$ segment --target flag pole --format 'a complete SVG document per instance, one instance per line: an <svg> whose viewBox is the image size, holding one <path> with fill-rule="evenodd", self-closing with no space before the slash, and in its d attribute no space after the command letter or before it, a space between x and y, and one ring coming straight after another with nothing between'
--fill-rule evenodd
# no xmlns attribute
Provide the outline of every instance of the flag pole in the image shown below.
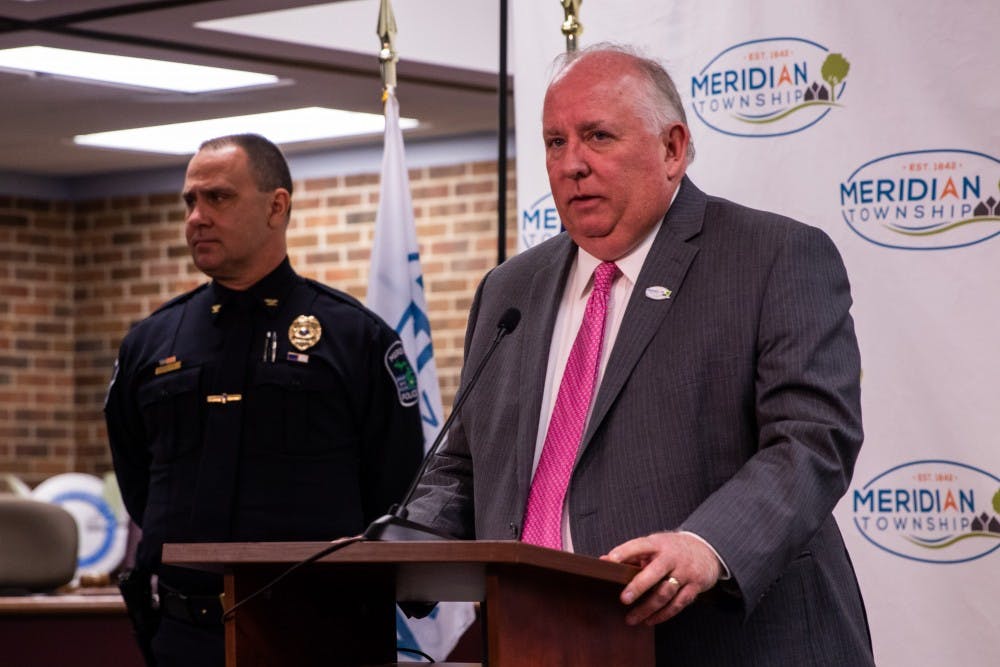
<svg viewBox="0 0 1000 667"><path fill-rule="evenodd" d="M373 237L367 301L368 307L394 328L416 377L415 383L425 446L433 442L444 420L419 253L419 248L402 133L399 124L400 111L396 91L396 66L398 59L394 46L396 23L389 0L381 0L376 33L380 41L379 61L382 79L382 96L385 119L385 130L379 200ZM467 602L442 602L433 616L409 619L396 609L396 633L398 645L442 661L450 654L475 617L473 605ZM383 465L392 466L394 461L386 461Z"/></svg>
<svg viewBox="0 0 1000 667"><path fill-rule="evenodd" d="M579 21L580 7L583 0L560 0L562 6L564 11L565 18L560 29L566 40L566 52L577 52L578 46L579 38L583 31L583 26Z"/></svg>
<svg viewBox="0 0 1000 667"><path fill-rule="evenodd" d="M396 67L398 60L398 55L394 48L394 43L397 30L394 14L389 0L381 0L376 33L380 40L381 46L378 57L383 88L382 95L382 100L384 104L388 94L395 89L397 84Z"/></svg>
<svg viewBox="0 0 1000 667"><path fill-rule="evenodd" d="M498 100L498 150L497 173L498 190L497 211L498 215L497 264L502 264L506 258L507 167L508 115L507 24L507 0L500 0L499 7L499 45Z"/></svg>

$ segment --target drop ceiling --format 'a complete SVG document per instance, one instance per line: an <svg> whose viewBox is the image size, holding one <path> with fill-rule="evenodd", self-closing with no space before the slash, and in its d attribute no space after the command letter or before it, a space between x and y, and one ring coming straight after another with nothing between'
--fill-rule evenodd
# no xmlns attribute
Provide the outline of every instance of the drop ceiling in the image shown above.
<svg viewBox="0 0 1000 667"><path fill-rule="evenodd" d="M145 57L263 72L279 76L280 84L262 88L203 94L181 94L115 86L0 70L0 173L50 177L72 177L183 165L188 157L74 146L71 138L77 134L312 106L381 113L377 26L378 0L345 0L321 3L298 0L168 0L137 2L106 0L0 0L0 48L36 45ZM397 24L398 94L403 114L420 120L421 126L407 134L407 140L451 138L497 131L498 4L487 0L393 0ZM288 154L381 143L380 135L285 145Z"/></svg>

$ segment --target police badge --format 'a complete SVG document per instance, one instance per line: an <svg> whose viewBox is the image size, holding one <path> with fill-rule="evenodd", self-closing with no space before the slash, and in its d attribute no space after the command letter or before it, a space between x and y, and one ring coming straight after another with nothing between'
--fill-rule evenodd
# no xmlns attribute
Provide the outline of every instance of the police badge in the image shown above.
<svg viewBox="0 0 1000 667"><path fill-rule="evenodd" d="M309 315L300 315L294 321L289 329L289 339L292 345L300 351L306 350L313 346L320 340L322 332L321 325L315 316Z"/></svg>

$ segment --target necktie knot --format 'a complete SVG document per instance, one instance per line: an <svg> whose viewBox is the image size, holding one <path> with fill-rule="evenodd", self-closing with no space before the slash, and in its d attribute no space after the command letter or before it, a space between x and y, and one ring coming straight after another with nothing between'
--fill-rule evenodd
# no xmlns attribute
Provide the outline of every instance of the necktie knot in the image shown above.
<svg viewBox="0 0 1000 667"><path fill-rule="evenodd" d="M620 273L619 267L613 262L606 261L598 265L594 272L593 291L605 294L609 293L612 284L614 280Z"/></svg>

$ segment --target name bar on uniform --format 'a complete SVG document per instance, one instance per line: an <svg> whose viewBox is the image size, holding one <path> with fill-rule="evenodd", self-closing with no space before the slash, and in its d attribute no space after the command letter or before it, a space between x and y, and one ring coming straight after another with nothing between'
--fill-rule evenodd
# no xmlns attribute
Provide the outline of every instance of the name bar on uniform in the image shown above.
<svg viewBox="0 0 1000 667"><path fill-rule="evenodd" d="M207 395L207 403L215 403L224 404L232 402L237 402L242 400L242 394L221 394L219 395Z"/></svg>

